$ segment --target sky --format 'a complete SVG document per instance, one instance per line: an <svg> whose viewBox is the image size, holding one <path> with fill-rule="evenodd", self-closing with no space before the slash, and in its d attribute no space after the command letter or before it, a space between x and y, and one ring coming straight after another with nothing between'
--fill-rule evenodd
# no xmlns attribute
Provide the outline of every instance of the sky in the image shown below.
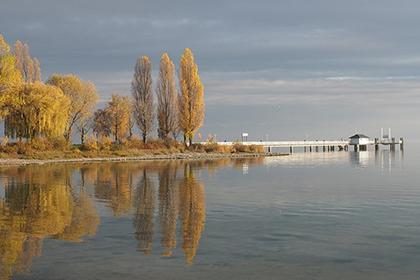
<svg viewBox="0 0 420 280"><path fill-rule="evenodd" d="M167 51L177 67L184 47L192 48L205 89L206 116L201 135L215 134L219 141L239 139L242 132L249 132L249 139L257 140L330 139L345 138L357 131L378 138L381 127L391 127L393 135L415 141L420 140L420 38L418 30L420 23L420 1L360 0L270 0L266 1L232 0L193 1L93 0L0 0L0 31L10 43L18 39L30 45L31 54L41 60L44 81L53 73L74 73L96 84L103 105L114 91L128 96L136 58L145 54L151 57L156 78L161 54Z"/></svg>

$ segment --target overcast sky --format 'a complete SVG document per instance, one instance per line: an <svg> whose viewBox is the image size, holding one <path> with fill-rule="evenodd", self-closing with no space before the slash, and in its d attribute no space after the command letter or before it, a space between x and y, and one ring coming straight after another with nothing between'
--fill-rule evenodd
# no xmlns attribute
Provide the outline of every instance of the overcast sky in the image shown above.
<svg viewBox="0 0 420 280"><path fill-rule="evenodd" d="M346 137L356 131L377 137L381 127L392 127L394 135L420 140L420 1L360 0L293 0L253 1L243 0L208 1L74 0L0 0L0 31L10 43L18 39L29 43L32 55L40 59L45 80L52 73L74 73L95 83L104 103L115 90L128 96L134 64L139 55L151 55L156 76L160 55L166 50L177 65L183 49L188 46L194 52L205 88L207 114L202 134L215 133L219 140L238 138L241 132L248 132L251 139L264 139L267 133L270 139L334 138Z"/></svg>

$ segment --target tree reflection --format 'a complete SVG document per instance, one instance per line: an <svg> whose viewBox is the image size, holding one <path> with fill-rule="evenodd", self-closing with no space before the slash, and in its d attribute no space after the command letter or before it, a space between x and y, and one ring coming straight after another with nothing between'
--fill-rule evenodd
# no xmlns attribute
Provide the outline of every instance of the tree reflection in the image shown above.
<svg viewBox="0 0 420 280"><path fill-rule="evenodd" d="M204 184L196 179L194 176L192 166L188 164L184 166L184 177L181 182L180 191L181 211L182 227L183 245L182 247L184 251L187 263L191 264L196 253L204 226L206 213L205 212L205 201Z"/></svg>
<svg viewBox="0 0 420 280"><path fill-rule="evenodd" d="M95 185L95 196L100 199L107 201L115 216L117 217L130 212L132 203L132 179L133 173L132 166L121 164L97 164L97 179Z"/></svg>
<svg viewBox="0 0 420 280"><path fill-rule="evenodd" d="M43 240L49 238L74 242L82 242L86 236L95 236L100 220L96 207L97 202L112 210L113 216L132 215L137 249L147 255L152 254L154 234L159 233L160 255L165 258L175 255L177 247L177 237L182 238L180 248L185 256L186 262L191 265L198 250L205 223L206 215L205 187L203 181L199 180L200 172L214 173L217 169L230 164L237 166L245 162L224 159L207 161L175 161L116 163L102 163L35 165L23 167L0 167L0 279L10 279L14 272L28 273L34 257L41 255Z"/></svg>
<svg viewBox="0 0 420 280"><path fill-rule="evenodd" d="M194 177L194 167L197 166L197 161L192 164L188 163L184 163L184 169L181 178L177 178L178 172L178 167L175 163L167 165L158 172L159 189L158 193L159 203L159 221L161 237L160 241L163 251L161 255L165 257L173 256L172 255L177 243L176 239L177 221L180 220L183 241L182 246L187 263L191 264L198 248L205 221L205 201L204 184ZM154 192L154 186L150 178L148 170L144 169L143 177L137 190L138 194L136 201L136 212L134 220L134 224L136 232L136 237L139 242L138 249L146 254L150 254L152 249L154 218L154 204L155 197Z"/></svg>
<svg viewBox="0 0 420 280"><path fill-rule="evenodd" d="M172 251L176 246L176 229L179 212L179 187L176 183L177 168L176 164L168 164L168 166L159 172L159 212L161 236L161 245L164 249L162 256L168 257L172 255Z"/></svg>
<svg viewBox="0 0 420 280"><path fill-rule="evenodd" d="M99 223L99 218L93 205L88 196L81 192L77 195L72 193L72 188L70 184L70 178L67 167L44 167L41 172L39 167L32 166L25 169L18 168L3 170L7 175L8 180L4 180L4 198L0 204L0 279L9 279L14 272L29 272L33 257L41 255L43 238L50 237L74 241L80 241L83 236L90 234L94 234Z"/></svg>
<svg viewBox="0 0 420 280"><path fill-rule="evenodd" d="M154 225L153 221L154 217L155 193L154 186L152 182L148 177L148 173L145 168L143 171L143 176L137 189L136 204L137 204L134 221L135 233L136 238L138 241L138 250L142 252L146 255L150 255L152 250L153 236L153 229Z"/></svg>

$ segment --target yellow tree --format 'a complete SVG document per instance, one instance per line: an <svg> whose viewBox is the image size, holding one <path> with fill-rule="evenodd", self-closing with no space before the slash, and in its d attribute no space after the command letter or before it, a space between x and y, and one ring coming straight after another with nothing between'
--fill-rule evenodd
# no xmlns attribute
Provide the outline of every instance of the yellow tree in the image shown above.
<svg viewBox="0 0 420 280"><path fill-rule="evenodd" d="M37 81L41 81L41 75L40 64L38 59L31 57L28 44L25 44L18 40L15 44L15 49L14 51L16 59L16 67L21 73L25 81L25 82L32 83Z"/></svg>
<svg viewBox="0 0 420 280"><path fill-rule="evenodd" d="M8 105L12 104L14 95L19 89L22 84L22 77L20 73L16 68L15 64L16 60L13 54L10 53L10 48L4 38L0 33L0 117L4 117L8 111Z"/></svg>
<svg viewBox="0 0 420 280"><path fill-rule="evenodd" d="M159 137L163 139L167 139L171 133L174 135L178 127L177 119L178 105L178 99L176 86L175 79L175 67L168 54L164 53L161 58L160 63L159 75L157 83L156 92L158 103L157 111L158 125L159 125L158 132Z"/></svg>
<svg viewBox="0 0 420 280"><path fill-rule="evenodd" d="M48 137L57 137L62 135L66 127L68 115L68 109L70 102L67 96L66 97L58 87L42 84L44 83L37 82L30 84L25 84L16 94L13 98L13 103L9 104L7 109L8 113L5 119L5 135L14 138L23 138L30 139L41 136Z"/></svg>
<svg viewBox="0 0 420 280"><path fill-rule="evenodd" d="M109 118L109 121L111 125L111 132L114 136L115 142L120 142L127 134L129 130L130 120L131 115L132 111L132 105L128 97L124 96L120 96L116 94L113 94L111 100L108 104L106 111Z"/></svg>
<svg viewBox="0 0 420 280"><path fill-rule="evenodd" d="M58 87L62 90L64 94L70 98L69 116L66 130L64 134L65 138L69 141L74 127L83 125L92 115L98 99L98 95L94 84L88 81L83 81L78 77L72 74L68 75L62 75L54 74L48 79L47 83ZM81 133L81 139L83 142L84 133Z"/></svg>
<svg viewBox="0 0 420 280"><path fill-rule="evenodd" d="M133 76L132 87L132 92L134 111L134 117L137 124L142 134L143 142L146 142L148 136L153 126L153 103L152 80L151 71L152 73L152 68L150 58L147 56L143 56L138 59L135 67L135 71Z"/></svg>
<svg viewBox="0 0 420 280"><path fill-rule="evenodd" d="M194 135L204 122L204 112L205 108L204 103L204 88L201 82L198 71L198 66L196 65L192 51L188 48L186 48L181 58L180 64L179 75L180 90L181 90L179 97L179 125L184 135L184 141L188 141L191 146Z"/></svg>

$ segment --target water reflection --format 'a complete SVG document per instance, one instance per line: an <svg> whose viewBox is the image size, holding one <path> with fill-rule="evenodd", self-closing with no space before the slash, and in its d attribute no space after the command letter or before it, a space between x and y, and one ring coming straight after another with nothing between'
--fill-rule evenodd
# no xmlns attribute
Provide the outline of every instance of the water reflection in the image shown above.
<svg viewBox="0 0 420 280"><path fill-rule="evenodd" d="M283 166L287 167L296 166L313 166L342 164L346 164L350 163L351 166L364 168L370 166L374 166L384 171L390 172L394 169L400 169L403 167L404 157L404 151L383 149L378 151L338 152L332 152L326 153L322 152L314 153L296 153L289 156L281 157L268 157L264 159L264 164L268 166ZM247 165L243 167L247 170Z"/></svg>
<svg viewBox="0 0 420 280"><path fill-rule="evenodd" d="M144 252L145 255L150 255L152 250L153 237L154 221L155 192L153 181L152 183L145 168L143 171L143 176L137 189L136 202L135 200L136 210L134 219L135 235L138 242L138 250Z"/></svg>
<svg viewBox="0 0 420 280"><path fill-rule="evenodd" d="M4 179L4 196L0 204L0 279L9 279L14 272L29 272L33 257L41 255L42 241L47 237L64 240L79 242L83 236L95 234L99 222L99 218L91 200L82 190L77 192L71 185L68 171L66 167L42 169L38 165L26 168L8 168L2 172Z"/></svg>
<svg viewBox="0 0 420 280"><path fill-rule="evenodd" d="M97 212L101 204L112 213L112 218L132 217L134 235L127 231L127 237L133 238L137 245L137 250L146 255L152 255L154 236L158 237L159 242L157 255L164 257L174 256L177 245L182 250L187 264L192 264L197 253L202 235L205 227L206 211L205 188L204 183L200 178L200 172L205 171L210 174L220 168L229 165L242 169L243 165L262 163L262 159L238 160L221 159L221 160L181 162L183 161L161 162L65 164L19 167L0 167L0 279L10 279L14 273L29 273L33 258L41 256L44 239L49 238L74 243L89 242L90 238L96 238L101 216L108 216L107 211ZM179 246L177 243L177 237L183 239Z"/></svg>

